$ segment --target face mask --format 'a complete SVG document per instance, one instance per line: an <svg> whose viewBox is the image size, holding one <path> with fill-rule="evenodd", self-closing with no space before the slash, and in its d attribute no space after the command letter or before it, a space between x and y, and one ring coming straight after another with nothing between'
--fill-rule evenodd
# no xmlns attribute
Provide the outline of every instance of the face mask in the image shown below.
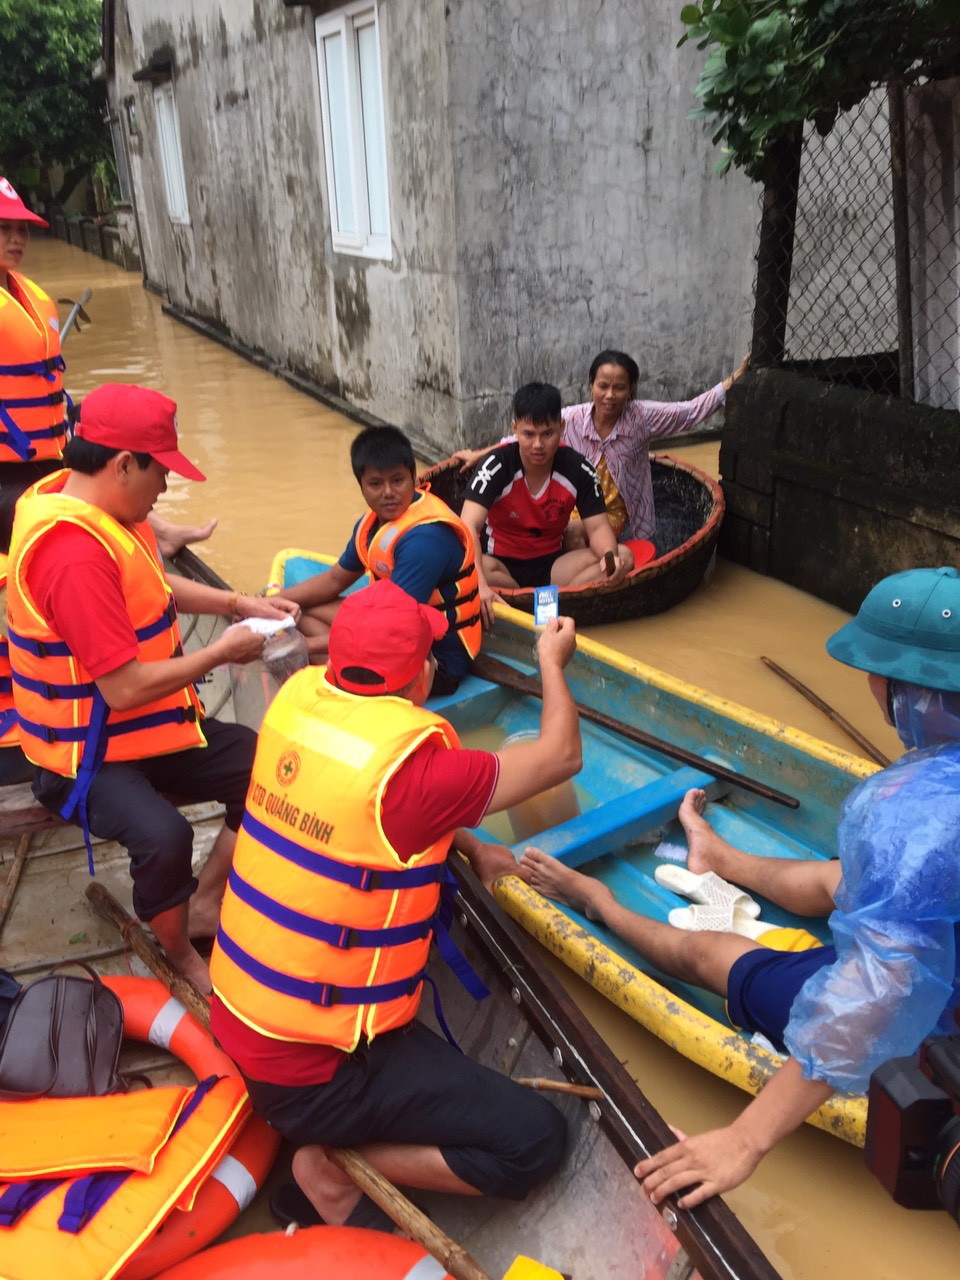
<svg viewBox="0 0 960 1280"><path fill-rule="evenodd" d="M906 748L924 748L960 740L960 693L930 689L900 681L888 679L888 705L891 709L891 717L901 740Z"/></svg>

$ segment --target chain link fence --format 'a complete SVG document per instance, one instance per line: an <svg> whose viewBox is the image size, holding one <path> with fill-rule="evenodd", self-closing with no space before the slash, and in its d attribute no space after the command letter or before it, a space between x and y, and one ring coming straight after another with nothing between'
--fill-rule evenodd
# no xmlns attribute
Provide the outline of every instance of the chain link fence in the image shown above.
<svg viewBox="0 0 960 1280"><path fill-rule="evenodd" d="M840 116L829 136L821 137L812 126L779 144L762 199L754 336L754 360L761 364L785 365L828 381L897 395L939 408L960 409L960 79L906 88L877 88L852 111Z"/></svg>

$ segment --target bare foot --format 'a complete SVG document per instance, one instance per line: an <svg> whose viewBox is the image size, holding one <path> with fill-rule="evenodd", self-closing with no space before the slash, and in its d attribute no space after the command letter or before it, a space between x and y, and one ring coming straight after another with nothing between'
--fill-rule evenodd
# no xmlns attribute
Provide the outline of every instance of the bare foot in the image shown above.
<svg viewBox="0 0 960 1280"><path fill-rule="evenodd" d="M292 1160L292 1172L296 1181L325 1223L332 1226L344 1224L359 1201L361 1194L360 1188L341 1170L328 1159L321 1145L312 1144L296 1150Z"/></svg>
<svg viewBox="0 0 960 1280"><path fill-rule="evenodd" d="M206 525L198 526L173 524L152 513L150 519L161 553L168 558L175 555L187 545L208 540L219 522L216 518L211 519Z"/></svg>
<svg viewBox="0 0 960 1280"><path fill-rule="evenodd" d="M506 875L519 875L518 867L513 854L505 845L480 842L469 856L469 861L474 872L488 892L492 891L493 882Z"/></svg>
<svg viewBox="0 0 960 1280"><path fill-rule="evenodd" d="M719 839L711 826L702 816L706 803L706 793L701 789L691 789L685 795L678 812L678 818L685 832L688 843L688 854L687 865L690 871L699 874L716 869L713 856L719 843Z"/></svg>
<svg viewBox="0 0 960 1280"><path fill-rule="evenodd" d="M600 882L567 867L557 859L529 845L524 851L518 865L518 874L538 892L547 897L566 904L581 912L591 920L604 920L604 907L616 904L611 890Z"/></svg>

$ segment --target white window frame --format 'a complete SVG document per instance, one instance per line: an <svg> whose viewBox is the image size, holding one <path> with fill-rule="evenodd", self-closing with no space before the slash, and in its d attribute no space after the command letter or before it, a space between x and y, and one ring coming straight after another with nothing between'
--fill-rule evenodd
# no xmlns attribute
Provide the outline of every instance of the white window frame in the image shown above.
<svg viewBox="0 0 960 1280"><path fill-rule="evenodd" d="M154 101L166 202L171 221L182 224L189 224L190 220L181 144L178 114L171 81L154 86Z"/></svg>
<svg viewBox="0 0 960 1280"><path fill-rule="evenodd" d="M336 252L387 260L392 259L392 247L386 143L386 121L377 0L356 0L333 13L317 17L315 23L324 155L333 247ZM358 30L372 26L375 33L376 70L379 103L368 104L368 112L373 111L375 136L368 138L364 125L360 62L357 41ZM335 171L335 149L331 125L336 111L332 110L326 62L325 40L340 36L340 69L345 99L339 103L340 143L339 166ZM381 191L386 230L372 230L368 175L374 169ZM342 226L337 186L338 177L342 185L340 194L353 205L354 226Z"/></svg>

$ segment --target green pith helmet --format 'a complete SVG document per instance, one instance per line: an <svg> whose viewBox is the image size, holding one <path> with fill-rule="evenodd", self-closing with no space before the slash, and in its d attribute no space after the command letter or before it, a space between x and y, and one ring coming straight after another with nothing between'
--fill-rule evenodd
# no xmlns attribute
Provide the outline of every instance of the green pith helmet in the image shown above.
<svg viewBox="0 0 960 1280"><path fill-rule="evenodd" d="M856 617L827 640L826 649L832 657L852 667L929 688L960 692L960 573L953 567L912 569L886 577L868 593Z"/></svg>

